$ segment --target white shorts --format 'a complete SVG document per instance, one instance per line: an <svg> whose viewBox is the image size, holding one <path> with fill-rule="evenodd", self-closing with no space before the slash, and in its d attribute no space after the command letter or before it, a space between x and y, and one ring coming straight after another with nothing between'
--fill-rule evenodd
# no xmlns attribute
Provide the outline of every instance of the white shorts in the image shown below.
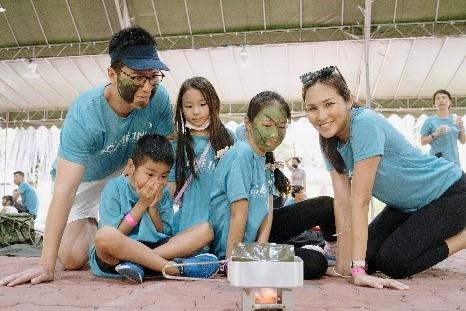
<svg viewBox="0 0 466 311"><path fill-rule="evenodd" d="M82 182L79 186L75 198L74 202L69 215L67 223L77 220L81 219L92 218L98 220L98 210L100 202L101 193L105 185L109 180L118 176L122 174L123 169L119 169L107 177L99 180L88 182Z"/></svg>

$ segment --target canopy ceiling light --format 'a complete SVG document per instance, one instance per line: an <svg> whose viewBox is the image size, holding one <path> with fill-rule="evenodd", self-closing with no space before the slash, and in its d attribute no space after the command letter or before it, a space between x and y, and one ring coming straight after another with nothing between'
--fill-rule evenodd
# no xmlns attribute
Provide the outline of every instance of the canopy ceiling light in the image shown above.
<svg viewBox="0 0 466 311"><path fill-rule="evenodd" d="M28 62L29 62L27 66L27 73L26 71L23 75L23 77L30 79L37 79L41 77L36 71L37 69L37 63L33 62L33 60L29 59Z"/></svg>

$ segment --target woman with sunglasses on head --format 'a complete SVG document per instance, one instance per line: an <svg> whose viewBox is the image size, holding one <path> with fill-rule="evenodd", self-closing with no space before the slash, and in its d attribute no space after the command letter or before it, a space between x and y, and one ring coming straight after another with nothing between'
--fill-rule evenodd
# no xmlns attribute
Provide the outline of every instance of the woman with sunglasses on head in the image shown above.
<svg viewBox="0 0 466 311"><path fill-rule="evenodd" d="M461 167L459 157L457 141L458 141L462 144L466 144L466 136L463 122L460 116L453 115L448 112L451 105L451 94L447 91L442 89L436 91L433 96L434 105L437 110L435 114L426 119L421 129L421 145L431 144L430 154L441 157L453 162Z"/></svg>
<svg viewBox="0 0 466 311"><path fill-rule="evenodd" d="M444 159L424 154L412 146L387 120L371 110L356 106L344 78L336 67L328 67L302 76L304 100L308 118L319 133L321 146L332 181L334 192L334 203L337 232L341 232L339 238L339 248L351 253L352 265L348 261L346 269L335 268L332 275L351 276L355 285L379 288L388 287L407 290L408 286L394 280L370 276L374 271L380 271L392 278L406 278L429 268L466 247L466 176L457 165ZM387 205L384 209L368 226L368 207L372 195Z"/></svg>

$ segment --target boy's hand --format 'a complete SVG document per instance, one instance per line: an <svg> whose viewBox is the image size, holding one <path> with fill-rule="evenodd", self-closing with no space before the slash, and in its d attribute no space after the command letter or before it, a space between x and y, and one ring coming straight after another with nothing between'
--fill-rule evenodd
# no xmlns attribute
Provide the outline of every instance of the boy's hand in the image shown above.
<svg viewBox="0 0 466 311"><path fill-rule="evenodd" d="M147 208L147 207L152 206L154 200L156 195L157 189L156 184L158 184L157 178L153 177L154 178L150 178L141 188L139 185L136 185L137 189L136 190L139 196L139 202Z"/></svg>
<svg viewBox="0 0 466 311"><path fill-rule="evenodd" d="M156 180L156 182L154 186L155 191L153 200L149 206L151 207L155 206L157 202L158 202L162 199L163 193L165 186L163 183L158 180Z"/></svg>

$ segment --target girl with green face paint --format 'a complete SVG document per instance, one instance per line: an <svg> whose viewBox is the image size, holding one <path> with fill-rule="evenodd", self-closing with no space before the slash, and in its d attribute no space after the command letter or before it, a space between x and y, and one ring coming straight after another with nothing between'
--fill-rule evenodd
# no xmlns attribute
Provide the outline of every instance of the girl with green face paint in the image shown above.
<svg viewBox="0 0 466 311"><path fill-rule="evenodd" d="M260 150L264 152L273 151L284 139L286 132L288 118L286 112L277 102L263 108L252 121L251 128L252 126L252 135L255 143Z"/></svg>
<svg viewBox="0 0 466 311"><path fill-rule="evenodd" d="M288 120L292 117L288 105L280 95L273 92L267 91L257 94L251 101L249 107L246 121L248 132L248 139L253 149L261 154L272 151L279 146L285 137Z"/></svg>
<svg viewBox="0 0 466 311"><path fill-rule="evenodd" d="M214 237L210 251L221 259L230 257L234 243L240 242L279 243L284 244L308 229L320 225L325 241L336 242L332 198L328 197L313 198L296 204L274 210L272 201L273 185L273 178L266 167L265 152L273 150L282 142L286 133L287 123L291 116L289 107L282 96L274 92L267 91L258 94L250 102L245 123L247 130L247 140L239 140L221 158L216 168L210 193L210 199L209 221L214 231ZM327 268L327 260L319 251L300 248L295 248L295 254L304 261L304 279L314 279L323 276Z"/></svg>

